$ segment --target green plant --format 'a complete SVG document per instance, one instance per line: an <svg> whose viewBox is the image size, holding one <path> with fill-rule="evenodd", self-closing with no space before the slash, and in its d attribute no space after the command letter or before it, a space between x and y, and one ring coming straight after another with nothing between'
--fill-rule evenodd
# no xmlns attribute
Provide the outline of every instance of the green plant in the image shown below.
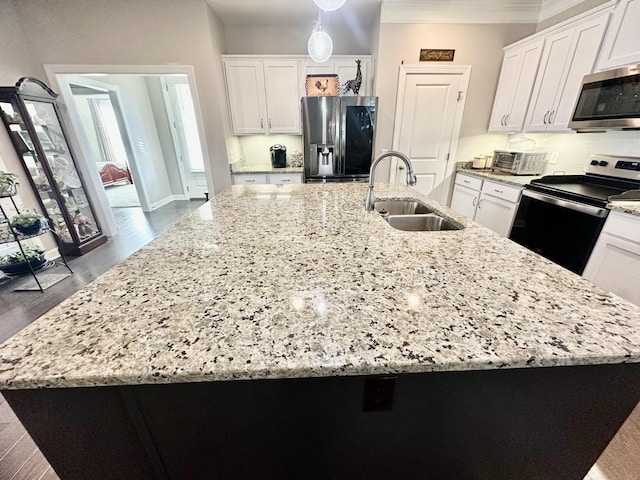
<svg viewBox="0 0 640 480"><path fill-rule="evenodd" d="M0 256L0 265L11 265L25 262L29 262L35 259L44 254L44 250L40 247L36 246L24 245L22 247L24 254L20 251L15 252Z"/></svg>
<svg viewBox="0 0 640 480"><path fill-rule="evenodd" d="M18 185L19 183L18 179L19 179L18 175L11 173L5 172L0 170L0 187L12 187Z"/></svg>
<svg viewBox="0 0 640 480"><path fill-rule="evenodd" d="M31 227L35 225L42 220L42 216L36 213L26 212L28 213L21 213L16 215L11 218L11 223L10 223L13 228L27 228Z"/></svg>
<svg viewBox="0 0 640 480"><path fill-rule="evenodd" d="M16 174L0 171L0 196L13 196L16 192L16 187L19 183L18 178L19 178Z"/></svg>

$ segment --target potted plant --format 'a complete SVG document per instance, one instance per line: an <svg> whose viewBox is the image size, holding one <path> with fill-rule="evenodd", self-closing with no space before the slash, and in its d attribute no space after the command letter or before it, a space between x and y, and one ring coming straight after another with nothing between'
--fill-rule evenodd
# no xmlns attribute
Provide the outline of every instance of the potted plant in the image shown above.
<svg viewBox="0 0 640 480"><path fill-rule="evenodd" d="M16 187L19 183L18 179L18 175L11 173L0 171L0 197L3 197L15 195L16 191Z"/></svg>
<svg viewBox="0 0 640 480"><path fill-rule="evenodd" d="M29 264L35 270L41 267L46 261L44 254L44 250L40 247L36 246L25 245L21 247L25 255L20 251L15 252L0 256L0 270L7 274L22 274L30 271Z"/></svg>
<svg viewBox="0 0 640 480"><path fill-rule="evenodd" d="M36 213L28 212L18 214L12 217L10 223L11 227L17 230L24 235L30 235L38 233L41 230L43 217Z"/></svg>

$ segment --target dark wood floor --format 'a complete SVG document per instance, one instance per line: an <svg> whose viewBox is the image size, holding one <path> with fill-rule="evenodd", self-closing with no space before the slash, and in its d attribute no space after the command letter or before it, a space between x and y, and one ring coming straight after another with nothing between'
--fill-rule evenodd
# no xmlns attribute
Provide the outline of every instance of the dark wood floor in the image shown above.
<svg viewBox="0 0 640 480"><path fill-rule="evenodd" d="M0 342L3 342L88 283L130 255L201 205L203 201L176 201L149 213L143 213L140 208L115 208L114 213L118 226L118 235L109 239L107 243L82 256L68 259L74 274L43 292L15 292L14 280L4 281L0 286ZM2 396L0 394L0 480L59 480L57 476ZM62 267L55 267L63 271Z"/></svg>
<svg viewBox="0 0 640 480"><path fill-rule="evenodd" d="M144 213L138 208L119 208L114 210L119 226L119 234L104 245L81 257L70 259L70 264L75 274L43 292L14 292L11 283L0 284L0 343L13 335L69 296L150 241L203 203L202 201L189 202L175 202L150 213ZM4 400L0 395L0 480L54 480L58 478ZM640 406L638 406L618 433L585 480L640 480Z"/></svg>

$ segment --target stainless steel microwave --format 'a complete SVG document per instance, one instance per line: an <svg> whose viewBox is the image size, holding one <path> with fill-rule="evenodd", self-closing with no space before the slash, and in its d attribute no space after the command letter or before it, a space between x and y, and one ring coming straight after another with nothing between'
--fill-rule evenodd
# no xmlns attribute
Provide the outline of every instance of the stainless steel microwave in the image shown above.
<svg viewBox="0 0 640 480"><path fill-rule="evenodd" d="M500 150L494 150L491 169L509 173L516 175L538 175L543 173L546 165L546 160L547 154L542 152L528 152Z"/></svg>
<svg viewBox="0 0 640 480"><path fill-rule="evenodd" d="M583 80L572 118L568 125L573 130L581 131L640 129L640 65L632 65L627 67L586 75Z"/></svg>

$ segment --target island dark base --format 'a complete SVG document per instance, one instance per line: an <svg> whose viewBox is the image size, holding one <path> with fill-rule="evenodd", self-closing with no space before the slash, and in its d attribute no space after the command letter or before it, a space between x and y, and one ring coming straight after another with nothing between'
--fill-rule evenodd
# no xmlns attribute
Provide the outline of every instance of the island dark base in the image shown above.
<svg viewBox="0 0 640 480"><path fill-rule="evenodd" d="M7 400L62 480L145 479L279 479L394 479L581 480L640 399L640 364L495 370L397 375L392 411L362 412L365 377L340 377L282 380L264 380L116 387L3 391Z"/></svg>

